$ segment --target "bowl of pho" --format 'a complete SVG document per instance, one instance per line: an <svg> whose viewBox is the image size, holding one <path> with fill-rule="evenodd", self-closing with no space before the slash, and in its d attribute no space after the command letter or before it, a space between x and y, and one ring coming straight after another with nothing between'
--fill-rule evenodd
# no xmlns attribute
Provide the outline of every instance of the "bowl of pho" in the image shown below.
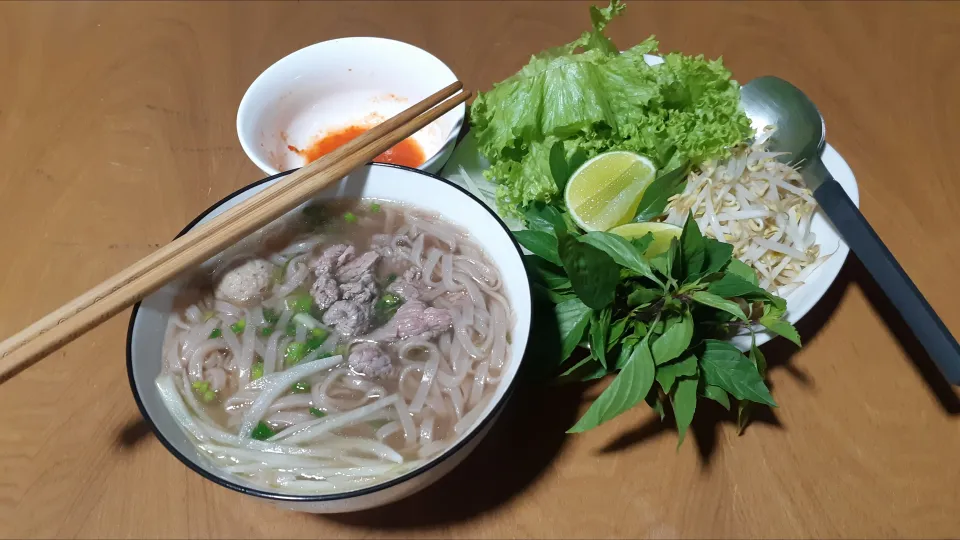
<svg viewBox="0 0 960 540"><path fill-rule="evenodd" d="M346 512L382 505L422 489L449 471L477 445L498 416L510 395L529 336L531 315L530 289L520 249L499 217L462 188L427 173L395 165L372 164L358 170L298 208L141 301L133 310L128 333L127 358L131 386L140 411L164 446L193 471L222 486L296 510L312 512ZM251 185L223 199L189 224L184 233L273 184L282 174Z"/></svg>

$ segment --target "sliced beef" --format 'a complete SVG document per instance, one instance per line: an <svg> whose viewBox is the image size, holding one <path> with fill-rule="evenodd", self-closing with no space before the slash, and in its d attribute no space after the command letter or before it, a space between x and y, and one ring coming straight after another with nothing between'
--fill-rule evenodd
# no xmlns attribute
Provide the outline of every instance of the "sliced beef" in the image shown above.
<svg viewBox="0 0 960 540"><path fill-rule="evenodd" d="M399 308L394 316L387 324L371 333L366 338L375 341L393 341L410 338L434 339L452 326L452 316L449 310L442 308L429 307L419 300L412 300L405 303Z"/></svg>
<svg viewBox="0 0 960 540"><path fill-rule="evenodd" d="M391 359L377 344L371 343L364 343L354 347L351 351L349 356L348 363L351 370L358 374L373 378L384 378L390 376L393 371L393 365Z"/></svg>

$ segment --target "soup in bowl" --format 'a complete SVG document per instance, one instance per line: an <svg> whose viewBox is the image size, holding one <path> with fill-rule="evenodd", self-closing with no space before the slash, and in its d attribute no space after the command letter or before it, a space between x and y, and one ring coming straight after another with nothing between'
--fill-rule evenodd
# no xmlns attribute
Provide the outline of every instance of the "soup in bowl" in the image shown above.
<svg viewBox="0 0 960 540"><path fill-rule="evenodd" d="M417 491L442 476L471 451L495 420L512 388L529 335L531 312L530 290L520 250L500 218L466 192L443 179L399 166L371 164L353 173L313 199L145 299L133 310L128 337L128 369L133 392L143 415L165 446L191 469L224 486L293 509L315 512L353 511L384 504ZM196 219L185 232L272 184L281 174L232 194Z"/></svg>

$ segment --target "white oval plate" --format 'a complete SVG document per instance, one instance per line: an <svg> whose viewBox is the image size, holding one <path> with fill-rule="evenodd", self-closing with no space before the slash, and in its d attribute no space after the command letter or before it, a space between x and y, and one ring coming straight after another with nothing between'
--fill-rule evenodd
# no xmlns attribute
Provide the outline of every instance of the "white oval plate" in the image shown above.
<svg viewBox="0 0 960 540"><path fill-rule="evenodd" d="M818 209L811 223L811 229L821 247L821 254L831 254L830 258L813 271L805 282L785 297L788 304L786 319L795 325L822 297L836 278L849 252L849 248L822 211ZM441 176L471 191L496 212L494 197L495 186L483 178L482 171L489 167L489 163L479 152L471 132L464 139L456 148L448 163L441 172ZM833 177L839 182L855 205L859 208L859 189L853 172L840 154L828 143L822 155L824 164ZM752 342L748 334L733 338L732 342L744 352L750 348ZM757 332L756 341L758 345L765 343L774 337L770 332ZM504 217L504 221L514 230L523 227L517 220ZM460 171L461 166L472 181L465 182Z"/></svg>

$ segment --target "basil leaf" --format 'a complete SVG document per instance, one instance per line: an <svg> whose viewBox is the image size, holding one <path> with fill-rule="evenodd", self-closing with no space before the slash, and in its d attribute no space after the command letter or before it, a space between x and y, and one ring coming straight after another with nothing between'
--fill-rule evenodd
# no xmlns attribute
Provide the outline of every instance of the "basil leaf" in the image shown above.
<svg viewBox="0 0 960 540"><path fill-rule="evenodd" d="M607 253L616 263L656 282L660 283L659 279L654 275L648 262L630 241L616 234L594 231L581 236L579 240Z"/></svg>
<svg viewBox="0 0 960 540"><path fill-rule="evenodd" d="M700 364L703 376L707 384L722 388L739 400L747 400L765 404L776 407L776 403L771 396L756 366L735 347L728 342L715 340L706 340L704 350Z"/></svg>
<svg viewBox="0 0 960 540"><path fill-rule="evenodd" d="M607 346L607 337L609 333L610 320L612 315L612 311L609 307L601 311L598 316L595 311L590 327L590 346L591 354L598 359L603 367L607 368L606 352Z"/></svg>
<svg viewBox="0 0 960 540"><path fill-rule="evenodd" d="M727 410L730 410L730 404L729 397L726 391L719 387L711 385L705 385L703 396L718 403Z"/></svg>
<svg viewBox="0 0 960 540"><path fill-rule="evenodd" d="M705 261L705 242L698 225L690 213L685 223L681 234L680 241L682 260L683 264L684 276L689 279L699 277Z"/></svg>
<svg viewBox="0 0 960 540"><path fill-rule="evenodd" d="M684 164L672 170L659 174L651 184L646 188L639 204L633 220L635 222L645 222L662 215L670 197L681 192L685 183L688 164Z"/></svg>
<svg viewBox="0 0 960 540"><path fill-rule="evenodd" d="M695 413L697 398L697 390L698 382L697 378L684 378L677 382L677 389L673 396L672 401L673 409L678 431L678 447L682 444L683 440Z"/></svg>
<svg viewBox="0 0 960 540"><path fill-rule="evenodd" d="M623 317L611 325L607 342L607 349L608 351L618 343L625 332L626 326L629 321L629 317Z"/></svg>
<svg viewBox="0 0 960 540"><path fill-rule="evenodd" d="M639 254L645 254L650 245L654 240L653 233L649 232L642 237L634 239L630 241ZM645 259L647 257L644 255Z"/></svg>
<svg viewBox="0 0 960 540"><path fill-rule="evenodd" d="M529 229L545 232L555 236L558 231L567 231L567 225L558 209L554 206L541 202L535 202L525 210L524 215Z"/></svg>
<svg viewBox="0 0 960 540"><path fill-rule="evenodd" d="M668 363L657 367L656 375L656 379L665 393L669 393L671 390L675 381L679 377L686 377L696 375L698 362L696 356L691 354L687 356L681 361Z"/></svg>
<svg viewBox="0 0 960 540"><path fill-rule="evenodd" d="M762 294L764 291L757 286L736 275L729 273L725 273L721 278L708 284L706 291L723 298L730 298L743 296L749 294Z"/></svg>
<svg viewBox="0 0 960 540"><path fill-rule="evenodd" d="M532 253L556 265L562 265L558 252L558 242L557 237L547 232L531 230L512 231L517 241Z"/></svg>
<svg viewBox="0 0 960 540"><path fill-rule="evenodd" d="M561 362L567 360L581 340L592 313L591 309L578 299L572 299L555 306L555 312L559 328L562 343L561 352Z"/></svg>
<svg viewBox="0 0 960 540"><path fill-rule="evenodd" d="M626 364L614 380L594 402L584 415L567 433L579 433L597 426L615 417L634 406L646 397L650 390L654 381L655 368L648 343L646 339L634 347Z"/></svg>
<svg viewBox="0 0 960 540"><path fill-rule="evenodd" d="M735 259L731 259L726 269L727 272L743 279L756 286L760 285L756 271L753 268L739 260L734 258Z"/></svg>
<svg viewBox="0 0 960 540"><path fill-rule="evenodd" d="M748 401L740 401L738 404L737 423L738 427L738 435L742 434L750 421L750 412L753 404Z"/></svg>
<svg viewBox="0 0 960 540"><path fill-rule="evenodd" d="M653 357L657 365L661 365L678 357L689 347L693 334L694 325L692 316L688 310L678 319L673 319L672 323L667 323L662 335L655 341L652 347Z"/></svg>
<svg viewBox="0 0 960 540"><path fill-rule="evenodd" d="M547 288L555 290L572 288L570 282L560 266L551 263L543 259L536 255L524 255L524 264L534 283L540 283Z"/></svg>
<svg viewBox="0 0 960 540"><path fill-rule="evenodd" d="M602 377L608 373L607 369L600 365L590 366L591 363L597 363L596 358L589 354L571 367L562 373L558 378L568 380L566 381L577 380L582 381L591 380Z"/></svg>
<svg viewBox="0 0 960 540"><path fill-rule="evenodd" d="M773 318L766 316L760 318L759 323L772 332L789 340L799 347L801 346L801 339L798 332L793 325L786 321L779 318Z"/></svg>
<svg viewBox="0 0 960 540"><path fill-rule="evenodd" d="M635 348L638 344L639 340L628 338L623 342L618 356L616 360L616 364L611 371L616 370L622 370L627 364Z"/></svg>
<svg viewBox="0 0 960 540"><path fill-rule="evenodd" d="M644 401L651 407L652 411L653 410L659 414L661 421L665 418L665 412L658 393L651 392Z"/></svg>
<svg viewBox="0 0 960 540"><path fill-rule="evenodd" d="M568 169L565 152L564 145L561 140L557 140L550 149L549 158L549 163L550 171L559 193L563 193L570 176L571 171Z"/></svg>
<svg viewBox="0 0 960 540"><path fill-rule="evenodd" d="M588 160L588 153L584 148L578 147L570 157L567 164L567 168L569 172L569 176L571 176Z"/></svg>
<svg viewBox="0 0 960 540"><path fill-rule="evenodd" d="M612 258L604 252L569 235L562 235L560 241L560 258L575 291L584 304L594 309L602 309L612 303L615 297L616 287L620 280L619 268Z"/></svg>
<svg viewBox="0 0 960 540"><path fill-rule="evenodd" d="M560 304L573 299L577 299L576 294L571 290L556 291L547 288L539 284L534 284L534 287L537 293L540 294L554 304Z"/></svg>
<svg viewBox="0 0 960 540"><path fill-rule="evenodd" d="M733 245L710 238L704 238L705 259L704 268L699 276L706 276L720 271L727 263L732 263ZM751 272L753 270L747 267ZM754 280L756 276L754 272Z"/></svg>
<svg viewBox="0 0 960 540"><path fill-rule="evenodd" d="M672 238L670 247L665 252L658 255L650 260L650 264L666 278L670 278L673 272L674 262L677 257L677 254L680 250L679 243L676 238Z"/></svg>
<svg viewBox="0 0 960 540"><path fill-rule="evenodd" d="M757 367L759 374L763 377L765 376L767 365L765 357L756 345L756 335L752 333L752 340L749 358Z"/></svg>
<svg viewBox="0 0 960 540"><path fill-rule="evenodd" d="M636 286L632 292L630 292L627 298L627 305L630 307L635 307L650 303L662 297L662 293L640 286Z"/></svg>
<svg viewBox="0 0 960 540"><path fill-rule="evenodd" d="M736 303L711 293L702 291L696 291L689 295L695 302L717 309L724 311L733 315L741 320L746 321L747 318L740 306Z"/></svg>

